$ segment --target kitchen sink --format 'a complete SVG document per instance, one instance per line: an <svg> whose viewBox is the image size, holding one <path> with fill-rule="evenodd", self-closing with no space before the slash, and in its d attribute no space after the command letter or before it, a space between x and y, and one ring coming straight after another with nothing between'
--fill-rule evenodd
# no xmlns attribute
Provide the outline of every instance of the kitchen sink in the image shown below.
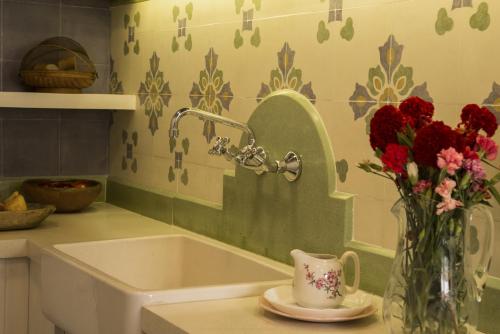
<svg viewBox="0 0 500 334"><path fill-rule="evenodd" d="M72 334L140 334L140 308L145 305L244 297L262 294L266 289L277 285L290 283L290 271L284 266L234 247L202 237L179 235L166 235L162 236L77 243L55 245L52 249L45 250L42 256L42 307L47 317L59 327Z"/></svg>

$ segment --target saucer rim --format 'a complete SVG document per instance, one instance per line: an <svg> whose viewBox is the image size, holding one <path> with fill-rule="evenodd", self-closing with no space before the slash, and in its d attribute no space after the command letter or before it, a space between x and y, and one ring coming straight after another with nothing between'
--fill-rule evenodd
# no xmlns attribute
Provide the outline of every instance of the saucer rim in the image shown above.
<svg viewBox="0 0 500 334"><path fill-rule="evenodd" d="M266 296L270 291L282 288L292 289L292 285L280 285L266 290L262 295L265 300L276 309L287 314L296 314L303 317L308 317L312 316L316 318L325 318L327 319L343 317L350 317L364 312L371 307L374 306L373 298L370 294L363 292L361 293L365 293L369 299L369 303L364 306L360 306L352 308L324 309L317 309L304 307L297 304L293 305L282 303L275 303L277 302L269 299ZM338 313L336 314L324 314L328 312L329 313ZM310 314L316 312L318 314ZM350 313L347 316L346 313Z"/></svg>
<svg viewBox="0 0 500 334"><path fill-rule="evenodd" d="M346 322L356 320L363 319L371 316L377 313L378 309L374 304L371 305L362 312L358 314L348 317L320 317L316 318L314 317L300 316L284 312L277 309L269 302L262 296L259 296L259 306L263 309L271 313L292 319L309 322L324 323Z"/></svg>

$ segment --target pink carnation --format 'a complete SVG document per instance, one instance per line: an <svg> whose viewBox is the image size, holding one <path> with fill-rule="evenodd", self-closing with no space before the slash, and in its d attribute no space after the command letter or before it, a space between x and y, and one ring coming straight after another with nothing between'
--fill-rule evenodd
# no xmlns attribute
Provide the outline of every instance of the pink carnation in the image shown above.
<svg viewBox="0 0 500 334"><path fill-rule="evenodd" d="M451 211L459 207L463 206L463 203L459 201L452 198L444 198L443 201L437 204L437 212L436 210L437 215L441 215L444 212Z"/></svg>
<svg viewBox="0 0 500 334"><path fill-rule="evenodd" d="M475 180L481 180L485 178L486 176L486 172L479 159L468 159L464 161L464 168L472 174L472 179Z"/></svg>
<svg viewBox="0 0 500 334"><path fill-rule="evenodd" d="M437 158L438 156L437 163L438 167L442 169L446 169L449 175L455 175L455 171L459 169L462 165L463 159L463 154L458 152L452 147L447 149L443 149L438 153Z"/></svg>
<svg viewBox="0 0 500 334"><path fill-rule="evenodd" d="M421 180L417 182L413 188L413 192L416 194L422 193L423 192L429 188L432 184L432 182L428 180Z"/></svg>
<svg viewBox="0 0 500 334"><path fill-rule="evenodd" d="M483 136L479 135L476 139L476 142L481 149L485 152L485 157L489 160L495 160L497 156L498 150L498 145L490 138Z"/></svg>
<svg viewBox="0 0 500 334"><path fill-rule="evenodd" d="M435 188L436 193L438 193L442 198L447 199L451 198L451 195L453 190L456 186L456 182L454 180L447 178L445 178L440 185Z"/></svg>

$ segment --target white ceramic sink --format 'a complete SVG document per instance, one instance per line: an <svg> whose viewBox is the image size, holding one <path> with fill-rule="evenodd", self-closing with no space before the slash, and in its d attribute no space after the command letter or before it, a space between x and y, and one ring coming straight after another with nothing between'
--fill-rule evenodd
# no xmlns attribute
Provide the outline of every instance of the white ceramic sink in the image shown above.
<svg viewBox="0 0 500 334"><path fill-rule="evenodd" d="M164 236L54 245L54 249L45 250L42 256L42 305L44 312L51 321L71 334L140 334L140 310L143 305L184 302L203 300L233 298L258 295L270 287L290 282L290 271L263 258L218 242L184 235L168 235Z"/></svg>

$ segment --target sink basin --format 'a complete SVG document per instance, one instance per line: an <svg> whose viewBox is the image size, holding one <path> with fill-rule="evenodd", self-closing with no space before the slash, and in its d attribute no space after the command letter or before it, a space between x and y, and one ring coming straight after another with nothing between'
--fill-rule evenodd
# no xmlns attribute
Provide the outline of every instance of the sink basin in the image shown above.
<svg viewBox="0 0 500 334"><path fill-rule="evenodd" d="M285 267L263 258L224 244L203 238L181 235L162 236L54 245L53 249L45 250L42 256L42 307L47 317L59 327L73 334L140 334L140 308L145 305L243 297L262 294L268 288L282 284L290 283L290 273Z"/></svg>

